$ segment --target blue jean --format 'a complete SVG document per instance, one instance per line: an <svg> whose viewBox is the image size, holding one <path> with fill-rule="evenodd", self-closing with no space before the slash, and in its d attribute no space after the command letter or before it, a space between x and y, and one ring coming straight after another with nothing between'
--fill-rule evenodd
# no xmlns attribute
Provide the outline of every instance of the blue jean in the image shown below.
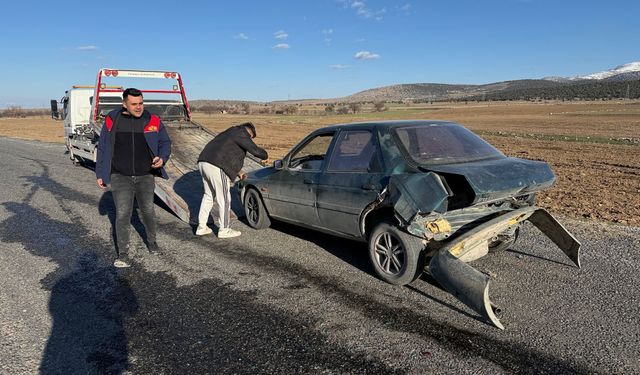
<svg viewBox="0 0 640 375"><path fill-rule="evenodd" d="M118 255L127 254L130 237L130 223L135 199L138 204L140 216L145 228L147 239L147 243L152 243L156 242L156 225L154 209L154 195L155 183L153 175L135 176L126 176L114 173L111 177L111 189L116 208L116 218L115 222L116 244Z"/></svg>

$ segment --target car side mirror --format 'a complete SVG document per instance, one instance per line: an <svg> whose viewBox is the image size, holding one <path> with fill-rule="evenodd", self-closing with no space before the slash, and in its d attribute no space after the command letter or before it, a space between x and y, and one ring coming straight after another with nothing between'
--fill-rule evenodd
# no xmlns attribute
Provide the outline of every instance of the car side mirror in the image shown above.
<svg viewBox="0 0 640 375"><path fill-rule="evenodd" d="M283 169L283 161L279 159L273 162L273 168L277 170L279 170Z"/></svg>

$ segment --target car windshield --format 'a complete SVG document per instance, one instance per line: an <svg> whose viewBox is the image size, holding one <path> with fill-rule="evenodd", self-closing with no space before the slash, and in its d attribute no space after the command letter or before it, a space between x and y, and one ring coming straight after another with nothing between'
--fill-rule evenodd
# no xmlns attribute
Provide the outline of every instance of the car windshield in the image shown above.
<svg viewBox="0 0 640 375"><path fill-rule="evenodd" d="M472 132L460 125L435 123L423 125L411 125L394 129L401 146L412 160L419 164L440 164L466 162L501 157L505 156L488 143Z"/></svg>

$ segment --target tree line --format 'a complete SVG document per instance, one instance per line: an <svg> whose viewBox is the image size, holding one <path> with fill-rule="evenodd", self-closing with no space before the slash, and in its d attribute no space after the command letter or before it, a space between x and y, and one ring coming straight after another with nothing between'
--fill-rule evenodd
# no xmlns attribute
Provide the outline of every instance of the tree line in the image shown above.
<svg viewBox="0 0 640 375"><path fill-rule="evenodd" d="M364 105L369 103L353 102L347 103L328 103L318 104L322 109L315 110L301 109L302 105L298 104L253 104L248 103L230 104L208 104L193 106L192 110L210 115L215 114L266 114L289 115L301 114L306 115L337 114L361 113ZM371 110L377 112L385 111L388 109L386 103L381 101L371 103Z"/></svg>
<svg viewBox="0 0 640 375"><path fill-rule="evenodd" d="M519 100L534 100L538 99L549 100L600 100L623 99L636 99L640 98L640 80L632 81L614 81L594 82L570 84L556 87L536 88L522 88L514 90L507 90L499 92L480 94L457 99L461 101L468 100L484 101L485 100L504 101Z"/></svg>
<svg viewBox="0 0 640 375"><path fill-rule="evenodd" d="M5 109L0 111L0 118L21 118L41 116L48 116L51 110L42 108L43 109L25 109L19 106L10 106Z"/></svg>

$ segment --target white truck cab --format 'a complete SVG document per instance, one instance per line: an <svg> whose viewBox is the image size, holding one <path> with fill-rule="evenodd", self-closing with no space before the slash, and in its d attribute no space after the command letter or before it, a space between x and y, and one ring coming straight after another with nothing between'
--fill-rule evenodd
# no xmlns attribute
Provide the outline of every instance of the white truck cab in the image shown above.
<svg viewBox="0 0 640 375"><path fill-rule="evenodd" d="M76 133L76 129L82 129L83 126L88 127L91 108L91 98L93 94L93 86L73 86L71 89L67 90L61 100L65 140L68 140L69 136Z"/></svg>
<svg viewBox="0 0 640 375"><path fill-rule="evenodd" d="M82 158L96 162L94 148L91 144L91 139L94 138L90 122L92 110L92 102L95 89L93 85L89 86L74 85L67 91L60 101L62 106L62 114L65 143L69 151L70 158L75 162L79 162ZM122 101L121 93L108 93L115 100ZM119 87L114 89L120 89Z"/></svg>

